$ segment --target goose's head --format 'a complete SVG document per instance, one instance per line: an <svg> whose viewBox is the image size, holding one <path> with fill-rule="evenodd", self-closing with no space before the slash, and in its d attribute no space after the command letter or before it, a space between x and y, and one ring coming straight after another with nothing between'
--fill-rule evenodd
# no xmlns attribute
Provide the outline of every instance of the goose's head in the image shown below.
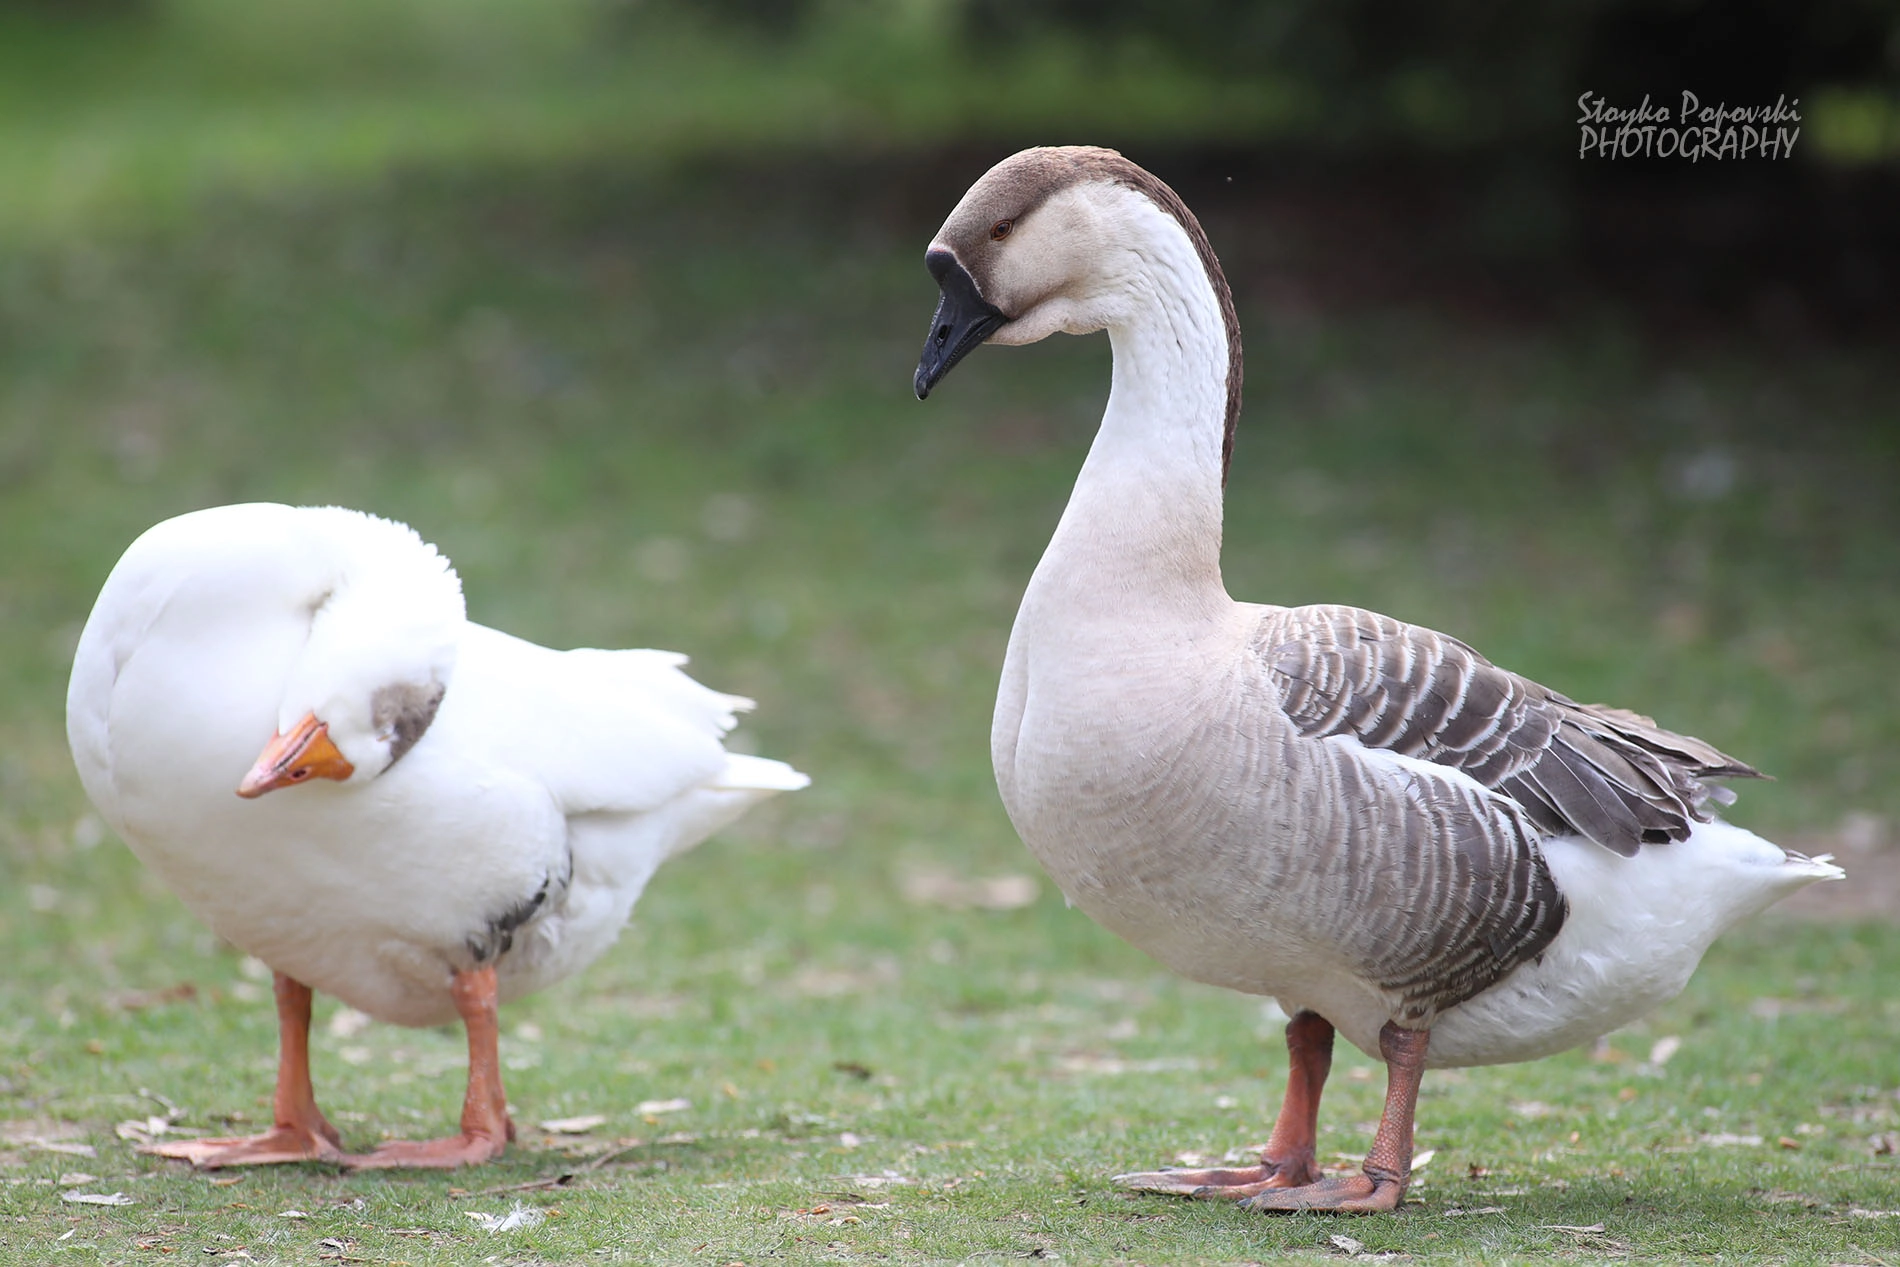
<svg viewBox="0 0 1900 1267"><path fill-rule="evenodd" d="M287 578L290 597L308 615L307 638L290 671L278 706L277 728L236 790L247 798L319 779L363 784L382 774L424 737L447 690L465 620L459 580L447 561L408 527L353 511L327 508L297 512L305 518L300 538L307 551Z"/></svg>
<svg viewBox="0 0 1900 1267"><path fill-rule="evenodd" d="M996 165L970 188L930 243L925 263L941 289L940 301L913 382L920 400L978 343L1029 344L1058 332L1084 334L1129 322L1138 306L1153 301L1139 280L1153 265L1156 243L1168 237L1191 244L1190 269L1196 257L1220 307L1237 382L1239 339L1227 286L1204 232L1189 210L1166 184L1114 151L1095 147L1041 147L1022 151Z"/></svg>

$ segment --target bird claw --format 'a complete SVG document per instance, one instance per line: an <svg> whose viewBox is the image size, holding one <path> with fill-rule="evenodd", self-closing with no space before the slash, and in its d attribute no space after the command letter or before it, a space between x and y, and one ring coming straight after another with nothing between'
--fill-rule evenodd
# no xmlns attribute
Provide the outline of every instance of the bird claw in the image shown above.
<svg viewBox="0 0 1900 1267"><path fill-rule="evenodd" d="M1291 1189L1317 1182L1322 1178L1311 1155L1290 1153L1285 1157L1276 1159L1264 1157L1261 1165L1228 1169L1184 1169L1134 1173L1116 1176L1114 1182L1133 1190L1202 1199L1242 1200L1271 1189Z"/></svg>
<svg viewBox="0 0 1900 1267"><path fill-rule="evenodd" d="M140 1148L143 1153L189 1162L196 1169L207 1170L238 1166L298 1163L311 1161L343 1163L347 1160L334 1129L323 1121L318 1129L280 1126L255 1137L205 1138L154 1143Z"/></svg>
<svg viewBox="0 0 1900 1267"><path fill-rule="evenodd" d="M391 1140L379 1146L369 1154L344 1158L344 1164L352 1171L376 1169L450 1169L487 1162L501 1156L513 1131L511 1125L509 1131L499 1134L465 1132L456 1136L426 1141Z"/></svg>
<svg viewBox="0 0 1900 1267"><path fill-rule="evenodd" d="M1388 1212L1399 1208L1403 1194L1403 1183L1387 1178L1376 1179L1363 1174L1328 1178L1297 1187L1281 1187L1259 1192L1245 1201L1245 1209L1267 1212L1328 1211L1343 1213L1365 1213Z"/></svg>

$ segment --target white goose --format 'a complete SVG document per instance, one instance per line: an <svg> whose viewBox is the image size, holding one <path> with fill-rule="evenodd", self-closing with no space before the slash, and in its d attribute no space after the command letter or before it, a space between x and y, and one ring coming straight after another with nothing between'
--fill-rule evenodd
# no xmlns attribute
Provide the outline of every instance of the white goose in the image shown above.
<svg viewBox="0 0 1900 1267"><path fill-rule="evenodd" d="M323 1159L360 1167L465 1165L498 1156L512 1135L497 1059L497 1004L570 976L610 946L654 869L768 797L809 781L785 763L724 752L720 739L749 701L704 689L678 669L685 657L662 651L549 650L468 621L451 564L407 527L353 510L252 504L206 509L157 524L132 544L106 581L79 642L68 695L68 737L86 793L124 839L220 936L274 968L281 1043L273 1129L258 1137L159 1144L153 1151L207 1167ZM469 1038L469 1077L459 1136L425 1142L389 1141L365 1156L348 1156L313 1098L306 1047L313 989L327 992L375 1018L414 1027L462 1019Z"/></svg>
<svg viewBox="0 0 1900 1267"><path fill-rule="evenodd" d="M1290 1079L1260 1167L1123 1175L1133 1188L1245 1199L1256 1209L1393 1210L1410 1170L1415 1099L1424 1068L1536 1059L1601 1035L1676 994L1719 932L1808 883L1842 874L1713 818L1706 804L1730 798L1703 781L1757 773L1703 743L1620 709L1581 705L1490 663L1458 640L1351 607L1267 607L1232 601L1220 576L1222 492L1241 392L1241 345L1229 290L1202 228L1169 187L1113 151L1081 147L1028 149L997 165L969 190L932 241L925 259L943 294L914 381L920 399L977 343L1027 344L1057 332L1109 331L1114 357L1110 401L1062 519L1026 590L1009 643L993 722L993 760L1001 796L1017 830L1071 901L1108 928L1190 978L1278 999L1289 1014ZM1385 1111L1361 1174L1326 1179L1314 1161L1316 1115L1336 1031L1389 1066Z"/></svg>

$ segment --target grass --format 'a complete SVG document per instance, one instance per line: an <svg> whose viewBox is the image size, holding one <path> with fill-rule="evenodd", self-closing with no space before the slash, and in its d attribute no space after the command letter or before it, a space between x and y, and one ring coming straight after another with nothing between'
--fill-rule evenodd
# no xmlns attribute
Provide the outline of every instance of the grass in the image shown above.
<svg viewBox="0 0 1900 1267"><path fill-rule="evenodd" d="M985 755L990 696L1016 596L1055 520L1107 388L1101 339L977 355L924 406L907 389L932 300L919 249L973 171L904 157L852 162L758 155L749 134L703 160L538 143L527 129L390 176L382 157L300 178L177 173L0 240L0 1164L0 1256L18 1263L192 1259L432 1263L948 1261L1007 1256L1178 1263L1342 1254L1336 1236L1423 1260L1900 1262L1900 1174L1869 1141L1900 1131L1900 928L1764 919L1721 942L1683 997L1597 1053L1427 1078L1418 1144L1436 1151L1405 1214L1385 1220L1281 1219L1114 1192L1108 1174L1259 1141L1282 1087L1276 1023L1258 1002L1178 982L1065 907L1045 882L1030 905L986 911L919 901L919 876L996 877L1034 872L996 802ZM816 779L660 874L618 947L585 975L507 1010L503 1052L522 1143L497 1165L462 1175L344 1176L306 1167L217 1180L138 1156L116 1126L183 1108L182 1126L217 1130L266 1112L275 1034L265 989L103 831L84 803L62 742L63 680L80 621L123 545L166 514L240 498L343 502L409 520L459 564L475 618L556 645L659 645L689 650L704 681L760 699L748 740ZM1900 714L1887 665L1900 625L1894 373L1874 353L1721 340L1660 348L1614 312L1545 327L1445 326L1432 311L1313 312L1287 301L1253 204L1190 189L1231 266L1250 338L1248 407L1229 493L1228 585L1244 598L1357 601L1450 630L1575 696L1634 704L1773 770L1781 781L1743 788L1742 821L1789 841L1828 848L1845 813L1900 821ZM317 1089L353 1145L447 1129L460 1098L460 1035L340 1024L318 1009ZM1383 1085L1373 1061L1346 1051L1328 1093L1322 1153L1362 1153ZM520 1203L550 1217L494 1236L467 1217ZM586 1137L550 1137L536 1122L603 1114ZM191 134L224 114L181 86ZM112 1208L61 1201L67 1189L132 1198Z"/></svg>

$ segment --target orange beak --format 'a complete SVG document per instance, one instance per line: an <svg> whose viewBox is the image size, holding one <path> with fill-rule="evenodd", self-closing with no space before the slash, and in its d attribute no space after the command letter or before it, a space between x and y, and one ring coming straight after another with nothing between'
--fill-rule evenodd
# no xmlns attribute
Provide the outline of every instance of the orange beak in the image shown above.
<svg viewBox="0 0 1900 1267"><path fill-rule="evenodd" d="M288 732L275 735L265 747L254 765L237 788L237 795L249 799L279 788L305 782L314 777L323 777L341 781L351 777L355 769L328 737L327 724L318 720L314 714L308 714Z"/></svg>

